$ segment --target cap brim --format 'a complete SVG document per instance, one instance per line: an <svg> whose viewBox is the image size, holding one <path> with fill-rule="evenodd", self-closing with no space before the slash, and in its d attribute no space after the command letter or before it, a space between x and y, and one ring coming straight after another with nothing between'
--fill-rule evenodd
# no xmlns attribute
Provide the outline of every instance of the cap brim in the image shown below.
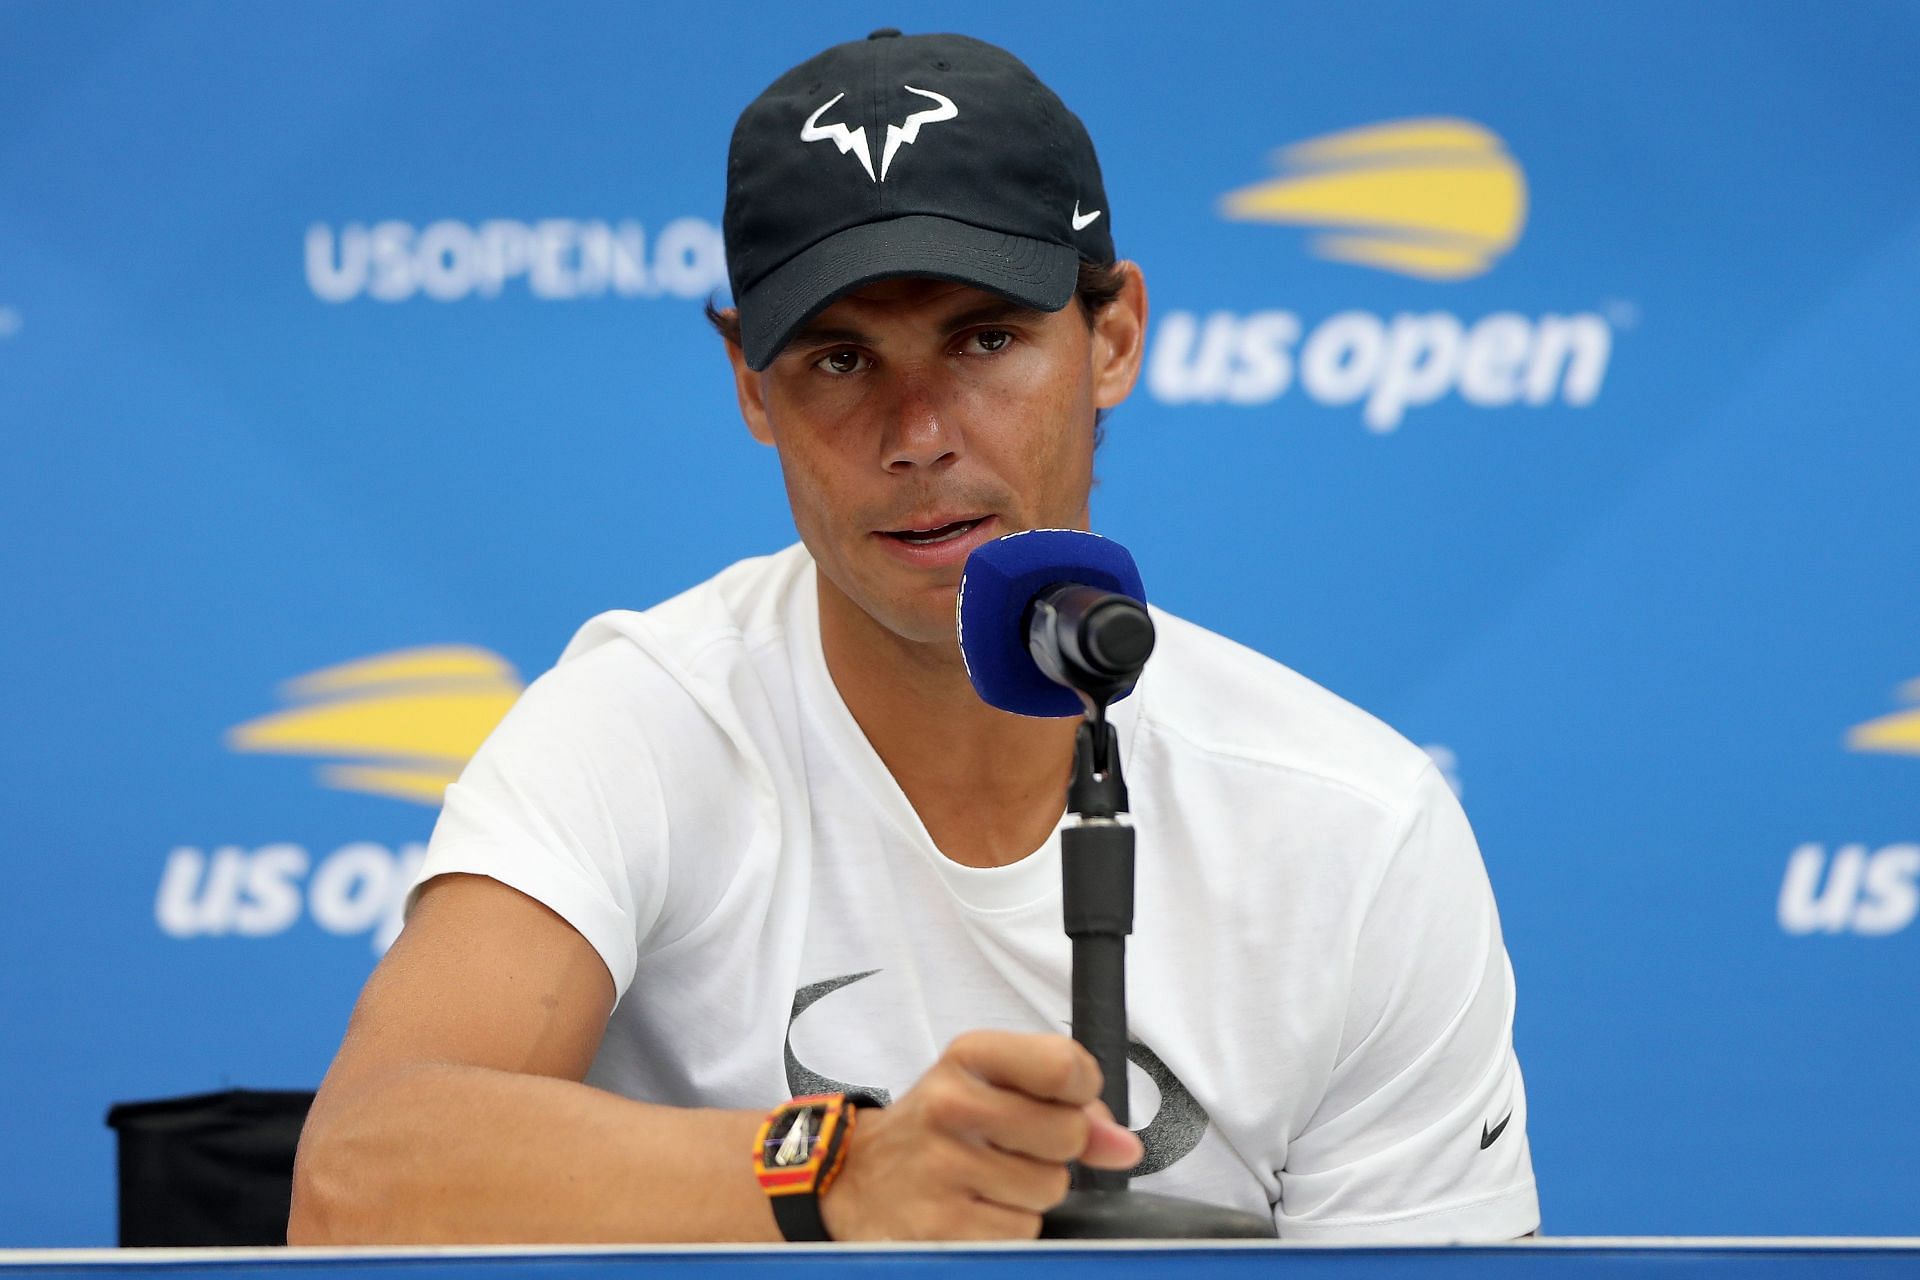
<svg viewBox="0 0 1920 1280"><path fill-rule="evenodd" d="M1039 310L1058 311L1072 299L1078 274L1078 253L1073 247L985 229L930 215L912 215L849 228L808 248L770 274L737 301L747 366L763 371L809 319L844 294L880 280L908 276L948 280L978 287Z"/></svg>

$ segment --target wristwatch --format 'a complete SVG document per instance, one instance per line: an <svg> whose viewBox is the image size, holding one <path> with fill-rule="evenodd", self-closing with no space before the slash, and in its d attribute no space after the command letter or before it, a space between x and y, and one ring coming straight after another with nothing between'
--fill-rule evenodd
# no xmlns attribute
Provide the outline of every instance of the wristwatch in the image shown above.
<svg viewBox="0 0 1920 1280"><path fill-rule="evenodd" d="M760 1128L753 1149L754 1170L759 1183L769 1197L776 1222L788 1242L818 1242L831 1240L820 1212L819 1197L825 1193L844 1163L859 1108L884 1106L881 1098L863 1091L809 1095L794 1098L773 1109Z"/></svg>

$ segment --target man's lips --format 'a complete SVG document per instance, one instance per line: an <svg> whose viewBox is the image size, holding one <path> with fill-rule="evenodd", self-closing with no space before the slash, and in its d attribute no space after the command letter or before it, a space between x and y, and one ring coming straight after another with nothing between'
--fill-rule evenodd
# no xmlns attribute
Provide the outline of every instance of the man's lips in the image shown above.
<svg viewBox="0 0 1920 1280"><path fill-rule="evenodd" d="M987 517L984 513L939 513L909 517L894 528L876 531L885 536L915 545L936 544L962 535Z"/></svg>
<svg viewBox="0 0 1920 1280"><path fill-rule="evenodd" d="M964 560L973 548L999 535L999 519L991 514L938 512L907 517L900 528L875 531L872 536L898 559L917 568L943 567Z"/></svg>

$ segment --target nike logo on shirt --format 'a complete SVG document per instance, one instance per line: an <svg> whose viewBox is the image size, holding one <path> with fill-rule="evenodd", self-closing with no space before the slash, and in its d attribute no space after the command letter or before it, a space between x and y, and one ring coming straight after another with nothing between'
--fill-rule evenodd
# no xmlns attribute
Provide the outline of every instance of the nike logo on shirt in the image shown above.
<svg viewBox="0 0 1920 1280"><path fill-rule="evenodd" d="M1138 1178L1168 1168L1194 1151L1212 1123L1208 1111L1149 1046L1134 1040L1128 1046L1128 1059L1149 1077L1161 1098L1152 1122L1134 1131L1143 1143L1144 1157L1128 1174ZM792 1046L792 1028L801 1015L826 996L881 972L874 969L843 975L803 986L796 991L783 1048L788 1087L794 1096L823 1093L863 1091L878 1095L886 1105L894 1098L887 1089L841 1081L819 1073L800 1061Z"/></svg>
<svg viewBox="0 0 1920 1280"><path fill-rule="evenodd" d="M1484 1150L1491 1146L1502 1134L1512 1117L1511 1110L1507 1116L1500 1121L1498 1125L1493 1127L1489 1130L1483 1120L1483 1131L1480 1142L1480 1148Z"/></svg>

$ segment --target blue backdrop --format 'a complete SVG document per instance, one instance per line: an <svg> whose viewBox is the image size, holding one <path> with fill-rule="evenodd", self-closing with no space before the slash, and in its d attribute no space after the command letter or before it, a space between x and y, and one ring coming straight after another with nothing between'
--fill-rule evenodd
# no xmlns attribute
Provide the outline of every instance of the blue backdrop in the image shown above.
<svg viewBox="0 0 1920 1280"><path fill-rule="evenodd" d="M106 1243L114 1231L109 1101L238 1086L311 1087L329 1060L445 782L515 693L594 611L646 605L793 536L773 456L748 440L698 302L725 282L718 230L725 144L737 110L788 64L873 27L963 28L1019 52L1086 120L1102 152L1118 245L1145 266L1154 308L1147 373L1102 450L1095 527L1129 543L1160 602L1286 662L1387 719L1446 762L1480 834L1514 956L1545 1229L1551 1233L1890 1233L1919 1231L1915 885L1920 876L1920 551L1912 355L1920 346L1920 11L1906 4L1262 5L875 5L13 3L0 7L0 515L6 606L0 936L0 1245Z"/></svg>

